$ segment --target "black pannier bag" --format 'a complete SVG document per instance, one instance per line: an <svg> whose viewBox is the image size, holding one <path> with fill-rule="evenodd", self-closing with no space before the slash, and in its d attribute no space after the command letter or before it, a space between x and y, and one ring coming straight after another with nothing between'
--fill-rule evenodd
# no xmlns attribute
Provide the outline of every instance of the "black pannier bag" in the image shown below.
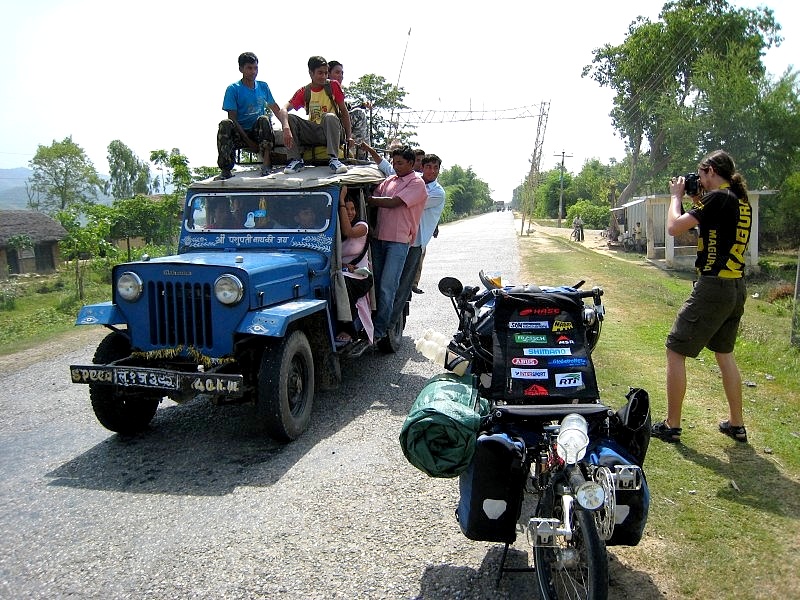
<svg viewBox="0 0 800 600"><path fill-rule="evenodd" d="M516 537L516 526L520 513L526 476L525 464L525 444L520 440L512 438L504 433L488 435L484 433L478 437L475 453L469 467L459 477L460 500L455 514L463 533L469 540L512 543Z"/></svg>
<svg viewBox="0 0 800 600"><path fill-rule="evenodd" d="M538 404L596 400L599 396L596 377L588 346L583 318L583 301L573 288L542 288L526 286L498 294L495 300L492 381L490 391L492 399L515 404Z"/></svg>
<svg viewBox="0 0 800 600"><path fill-rule="evenodd" d="M616 418L611 420L611 437L623 446L630 454L638 466L642 466L649 446L651 430L651 417L649 395L647 391L641 388L630 388L630 392L626 395L627 403L617 411Z"/></svg>

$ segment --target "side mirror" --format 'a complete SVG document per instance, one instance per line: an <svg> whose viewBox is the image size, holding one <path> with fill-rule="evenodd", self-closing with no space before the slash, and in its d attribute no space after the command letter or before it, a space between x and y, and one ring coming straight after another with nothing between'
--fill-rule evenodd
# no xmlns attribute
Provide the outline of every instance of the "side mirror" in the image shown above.
<svg viewBox="0 0 800 600"><path fill-rule="evenodd" d="M460 295L464 289L462 283L457 279L453 277L445 277L440 280L438 287L439 291L446 297L454 298Z"/></svg>

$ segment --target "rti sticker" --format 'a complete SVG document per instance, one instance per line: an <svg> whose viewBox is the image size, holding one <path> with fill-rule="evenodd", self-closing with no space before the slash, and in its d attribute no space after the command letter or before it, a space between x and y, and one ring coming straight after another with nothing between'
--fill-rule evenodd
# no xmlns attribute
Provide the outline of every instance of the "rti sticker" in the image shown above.
<svg viewBox="0 0 800 600"><path fill-rule="evenodd" d="M583 386L582 375L580 372L575 372L571 373L564 373L556 374L555 379L555 386L558 388L579 387Z"/></svg>
<svg viewBox="0 0 800 600"><path fill-rule="evenodd" d="M548 369L521 369L511 368L511 375L512 379L548 379Z"/></svg>

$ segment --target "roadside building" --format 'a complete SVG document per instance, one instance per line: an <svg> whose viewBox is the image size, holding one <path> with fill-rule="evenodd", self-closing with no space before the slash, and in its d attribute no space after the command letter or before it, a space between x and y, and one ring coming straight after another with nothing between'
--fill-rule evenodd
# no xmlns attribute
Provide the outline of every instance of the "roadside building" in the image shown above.
<svg viewBox="0 0 800 600"><path fill-rule="evenodd" d="M696 254L697 236L691 231L674 238L667 234L666 216L670 198L668 193L648 196L637 197L618 207L610 209L615 221L618 225L620 244L624 242L632 233L636 223L641 223L642 247L648 260L663 261L667 268L682 270L693 270ZM776 192L769 190L750 190L748 196L752 209L753 221L751 231L751 239L745 259L748 270L757 272L758 268L759 205L763 196L765 201Z"/></svg>
<svg viewBox="0 0 800 600"><path fill-rule="evenodd" d="M42 212L27 210L0 210L0 279L7 279L10 275L28 273L52 273L60 261L58 242L68 234L59 222ZM31 243L30 247L17 247L12 243L16 236L27 236Z"/></svg>

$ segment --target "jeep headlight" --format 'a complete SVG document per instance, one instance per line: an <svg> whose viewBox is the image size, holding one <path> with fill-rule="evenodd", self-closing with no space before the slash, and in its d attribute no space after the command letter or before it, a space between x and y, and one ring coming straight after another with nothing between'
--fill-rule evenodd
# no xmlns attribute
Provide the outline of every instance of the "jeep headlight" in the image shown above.
<svg viewBox="0 0 800 600"><path fill-rule="evenodd" d="M214 284L214 290L215 296L220 303L228 305L233 305L237 303L242 299L244 292L244 288L243 284L239 278L233 275L225 274L217 278Z"/></svg>
<svg viewBox="0 0 800 600"><path fill-rule="evenodd" d="M121 298L129 302L136 302L142 294L143 288L143 284L141 279L135 272L128 271L121 274L117 281L116 288L117 292Z"/></svg>

